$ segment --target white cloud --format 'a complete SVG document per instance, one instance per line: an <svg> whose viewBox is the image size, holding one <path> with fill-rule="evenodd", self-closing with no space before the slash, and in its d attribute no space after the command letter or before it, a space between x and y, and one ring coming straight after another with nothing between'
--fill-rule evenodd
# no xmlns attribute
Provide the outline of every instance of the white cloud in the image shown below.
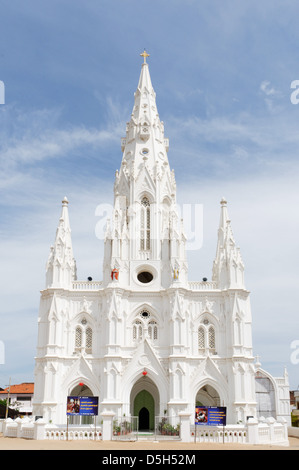
<svg viewBox="0 0 299 470"><path fill-rule="evenodd" d="M268 96L275 95L279 94L278 90L277 90L273 87L269 81L266 80L262 82L260 86L260 90L266 94Z"/></svg>
<svg viewBox="0 0 299 470"><path fill-rule="evenodd" d="M64 156L73 150L85 146L99 146L115 140L115 135L111 132L106 130L88 129L81 127L66 130L54 129L49 130L45 129L38 137L32 136L25 136L18 139L13 139L5 145L5 147L0 152L0 159L3 166L8 167L21 163L31 164L49 158Z"/></svg>

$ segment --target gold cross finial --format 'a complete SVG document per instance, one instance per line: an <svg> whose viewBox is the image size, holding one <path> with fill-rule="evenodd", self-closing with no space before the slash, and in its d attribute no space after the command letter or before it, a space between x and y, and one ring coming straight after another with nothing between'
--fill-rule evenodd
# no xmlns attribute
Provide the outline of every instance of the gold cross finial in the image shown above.
<svg viewBox="0 0 299 470"><path fill-rule="evenodd" d="M146 58L150 56L146 51L145 49L144 51L142 54L139 55L142 56L144 59L144 63L146 63Z"/></svg>

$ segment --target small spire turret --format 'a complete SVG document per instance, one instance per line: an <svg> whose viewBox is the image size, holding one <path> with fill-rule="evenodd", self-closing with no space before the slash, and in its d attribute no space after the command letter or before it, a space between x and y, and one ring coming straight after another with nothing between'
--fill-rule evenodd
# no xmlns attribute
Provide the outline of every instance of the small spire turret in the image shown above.
<svg viewBox="0 0 299 470"><path fill-rule="evenodd" d="M219 224L216 254L213 266L213 281L217 282L219 289L240 288L244 288L244 265L241 257L240 250L236 245L231 225L231 222L228 215L227 202L225 198L220 201L221 207L220 224Z"/></svg>
<svg viewBox="0 0 299 470"><path fill-rule="evenodd" d="M62 201L62 212L56 232L56 238L53 246L51 246L46 268L46 287L56 287L69 288L72 281L76 279L76 263L73 254L71 235L71 231L68 210L68 200L66 196Z"/></svg>

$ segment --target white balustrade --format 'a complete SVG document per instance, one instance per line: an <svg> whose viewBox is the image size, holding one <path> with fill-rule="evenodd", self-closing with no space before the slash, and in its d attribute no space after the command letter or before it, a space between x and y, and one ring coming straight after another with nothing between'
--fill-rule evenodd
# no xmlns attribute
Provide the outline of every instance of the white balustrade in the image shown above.
<svg viewBox="0 0 299 470"><path fill-rule="evenodd" d="M72 284L72 289L75 290L81 290L79 291L86 290L98 290L102 288L102 281L73 281Z"/></svg>

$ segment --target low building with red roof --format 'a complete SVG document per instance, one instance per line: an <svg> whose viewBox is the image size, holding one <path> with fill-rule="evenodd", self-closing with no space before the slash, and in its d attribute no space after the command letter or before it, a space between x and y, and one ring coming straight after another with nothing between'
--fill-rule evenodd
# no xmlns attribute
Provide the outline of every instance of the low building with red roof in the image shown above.
<svg viewBox="0 0 299 470"><path fill-rule="evenodd" d="M0 391L0 400L4 400L9 398L9 408L14 410L18 410L21 415L28 416L32 415L32 404L34 392L34 383L28 382L30 383L23 383L14 385L10 385L10 387L6 387L4 390Z"/></svg>

